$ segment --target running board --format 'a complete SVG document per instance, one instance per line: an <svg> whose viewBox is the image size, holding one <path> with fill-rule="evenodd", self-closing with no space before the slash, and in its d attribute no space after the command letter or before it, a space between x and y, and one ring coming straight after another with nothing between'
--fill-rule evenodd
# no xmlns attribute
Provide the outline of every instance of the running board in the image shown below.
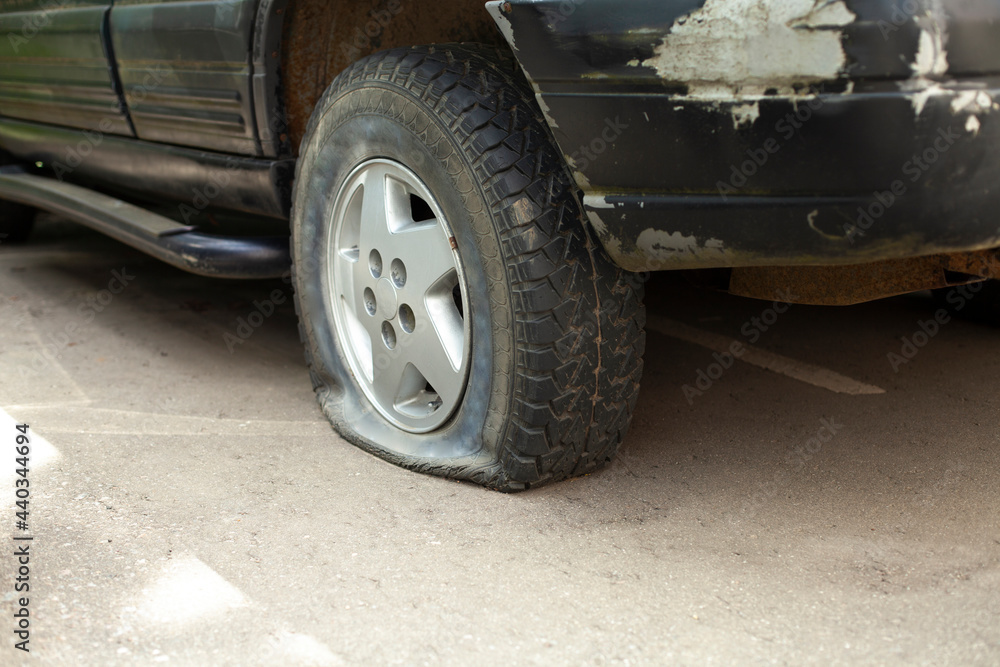
<svg viewBox="0 0 1000 667"><path fill-rule="evenodd" d="M195 227L187 226L153 212L89 189L50 178L27 173L22 167L0 167L0 198L31 206L58 214L103 233L180 269L203 276L236 279L259 279L280 277L286 274L290 265L288 237L230 237L198 233Z"/></svg>

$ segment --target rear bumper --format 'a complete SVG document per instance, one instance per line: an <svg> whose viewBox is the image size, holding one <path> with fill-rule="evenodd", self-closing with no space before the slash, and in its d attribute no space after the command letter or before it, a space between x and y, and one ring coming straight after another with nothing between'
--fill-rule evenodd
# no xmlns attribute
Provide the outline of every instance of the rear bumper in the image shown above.
<svg viewBox="0 0 1000 667"><path fill-rule="evenodd" d="M591 174L609 187L589 188L584 200L588 216L614 260L632 270L792 264L854 264L878 260L1000 247L1000 112L994 99L1000 99L1000 80L975 80L942 85L927 91L918 115L910 92L877 90L866 92L821 94L793 102L785 99L759 101L759 115L750 128L718 122L708 137L676 127L635 133L647 137L645 149L625 136L598 158ZM600 99L599 104L629 127L642 127L649 109L670 101L637 97ZM633 174L638 187L625 187L628 156L659 155L660 169L649 163L644 174ZM663 117L700 117L703 126L718 109L661 110ZM692 185L687 193L669 183L683 179ZM660 136L669 147L658 144Z"/></svg>
<svg viewBox="0 0 1000 667"><path fill-rule="evenodd" d="M604 187L595 189L588 180L584 201L588 216L614 260L630 270L809 264L855 264L878 260L1000 247L1000 104L1000 80L980 80L949 83L926 91L917 114L911 92L885 91L821 94L792 102L786 99L760 100L751 129L718 122L707 136L675 127L635 133L645 137L646 148L624 137L607 151L607 160L591 172ZM626 126L642 128L648 109L671 101L635 97L602 99L597 103ZM659 110L668 125L699 117L702 127L717 109ZM646 165L648 172L627 177L629 155L657 155L663 166ZM676 179L691 183L687 193L664 182Z"/></svg>
<svg viewBox="0 0 1000 667"><path fill-rule="evenodd" d="M636 3L643 11L627 11L609 0L592 0L563 15L554 2L512 2L509 12L493 13L510 38L581 190L589 219L612 257L626 269L641 270L750 266L855 264L887 259L1000 247L1000 19L1000 2L981 4L976 21L963 15L963 3L943 0L941 12L899 16L891 2L834 2L821 18L812 13L755 35L753 20L704 35L710 48L686 68L673 65L703 41L692 41L670 51L670 40L716 22L723 3ZM777 62L754 62L758 41L791 26L796 40ZM826 70L818 56L829 52L835 58ZM761 1L777 10L797 4ZM748 63L732 58L744 52Z"/></svg>

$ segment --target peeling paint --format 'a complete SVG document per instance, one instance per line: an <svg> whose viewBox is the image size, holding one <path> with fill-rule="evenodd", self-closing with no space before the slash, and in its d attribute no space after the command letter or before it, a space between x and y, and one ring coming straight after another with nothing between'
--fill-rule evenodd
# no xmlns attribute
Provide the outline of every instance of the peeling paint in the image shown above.
<svg viewBox="0 0 1000 667"><path fill-rule="evenodd" d="M806 29L821 30L842 27L852 22L856 17L843 3L824 0L815 3L813 8L807 15L789 22L790 27L797 29L808 28Z"/></svg>
<svg viewBox="0 0 1000 667"><path fill-rule="evenodd" d="M638 250L656 261L667 263L689 257L703 255L706 250L714 253L725 253L723 240L713 238L708 239L701 243L694 235L686 236L679 232L669 232L649 228L640 233L636 241L636 245Z"/></svg>
<svg viewBox="0 0 1000 667"><path fill-rule="evenodd" d="M644 61L642 65L656 69L662 79L688 84L688 97L706 100L731 100L746 96L759 98L769 89L776 89L779 94L795 94L794 85L836 79L843 70L846 60L841 41L841 28L851 23L856 17L841 0L706 0L703 7L679 19L656 48L654 57Z"/></svg>
<svg viewBox="0 0 1000 667"><path fill-rule="evenodd" d="M966 113L977 114L991 112L994 103L992 98L986 91L978 90L966 90L958 93L951 101L951 110L953 114Z"/></svg>
<svg viewBox="0 0 1000 667"><path fill-rule="evenodd" d="M943 26L934 30L922 30L919 40L918 49L913 67L914 73L920 76L939 76L945 74L948 69L947 53L945 48L946 37Z"/></svg>
<svg viewBox="0 0 1000 667"><path fill-rule="evenodd" d="M600 236L605 237L609 234L606 225L594 211L587 211L587 214L592 226Z"/></svg>
<svg viewBox="0 0 1000 667"><path fill-rule="evenodd" d="M948 69L947 49L947 19L943 9L941 0L931 0L929 9L915 20L921 31L918 43L918 48L914 61L911 65L913 72L913 78L900 84L903 91L913 91L910 100L916 116L920 116L930 98L941 93L942 87L932 79L944 75Z"/></svg>
<svg viewBox="0 0 1000 667"><path fill-rule="evenodd" d="M901 83L901 86L904 91L910 90L917 91L912 93L910 100L916 116L919 117L925 107L927 102L932 96L943 94L943 89L940 85L932 83L924 79L919 78Z"/></svg>
<svg viewBox="0 0 1000 667"><path fill-rule="evenodd" d="M591 184L589 180L586 175L578 170L573 170L572 174L579 188L583 190L587 190L591 188Z"/></svg>
<svg viewBox="0 0 1000 667"><path fill-rule="evenodd" d="M592 189L591 183L585 174L581 171L579 169L578 165L570 155L564 153L563 157L578 187L585 192Z"/></svg>
<svg viewBox="0 0 1000 667"><path fill-rule="evenodd" d="M759 102L753 102L734 106L731 110L734 128L735 130L745 126L752 126L759 117L760 113L759 106Z"/></svg>
<svg viewBox="0 0 1000 667"><path fill-rule="evenodd" d="M502 2L498 1L494 1L486 3L487 10L493 18L497 25L501 33L513 51L518 52L514 37L512 26L509 20L502 9Z"/></svg>
<svg viewBox="0 0 1000 667"><path fill-rule="evenodd" d="M585 206L596 209L614 209L614 204L608 202L606 197L602 195L585 195L583 202Z"/></svg>
<svg viewBox="0 0 1000 667"><path fill-rule="evenodd" d="M997 106L990 94L984 90L961 90L956 92L946 91L953 95L950 104L950 110L953 115L968 114L964 126L966 131L974 136L978 136L981 126L979 115L991 113Z"/></svg>
<svg viewBox="0 0 1000 667"><path fill-rule="evenodd" d="M535 98L544 116L550 127L554 129L559 127L554 118L551 114L551 110L545 101L539 87L532 80L531 84L535 92Z"/></svg>
<svg viewBox="0 0 1000 667"><path fill-rule="evenodd" d="M650 228L643 231L637 239L637 247L650 255L661 259L665 256L689 254L697 254L699 246L695 235L685 236L679 232L671 233Z"/></svg>
<svg viewBox="0 0 1000 667"><path fill-rule="evenodd" d="M596 212L592 210L587 210L586 213L592 227L597 234L608 254L614 257L621 257L625 254L622 247L621 241L610 234L606 225Z"/></svg>
<svg viewBox="0 0 1000 667"><path fill-rule="evenodd" d="M916 91L911 94L910 99L917 116L921 114L927 103L931 98L941 97L950 98L949 106L952 115L966 114L981 114L988 113L999 108L989 92L981 90L956 89L954 85L934 83L919 79L915 79L902 84L903 90Z"/></svg>

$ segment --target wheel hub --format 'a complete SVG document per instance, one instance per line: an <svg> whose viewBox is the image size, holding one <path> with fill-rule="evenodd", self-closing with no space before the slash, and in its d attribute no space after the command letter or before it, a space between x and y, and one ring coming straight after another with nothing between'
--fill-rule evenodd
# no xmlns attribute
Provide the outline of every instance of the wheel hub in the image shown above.
<svg viewBox="0 0 1000 667"><path fill-rule="evenodd" d="M375 291L378 307L379 314L386 320L391 320L396 316L398 308L398 303L396 290L389 278L383 278L378 281Z"/></svg>
<svg viewBox="0 0 1000 667"><path fill-rule="evenodd" d="M376 159L360 164L346 180L336 198L330 223L327 287L336 333L358 385L373 407L394 425L409 432L424 433L439 428L455 413L463 398L468 377L472 333L465 314L470 312L464 278L450 227L432 193L414 173L396 161Z"/></svg>

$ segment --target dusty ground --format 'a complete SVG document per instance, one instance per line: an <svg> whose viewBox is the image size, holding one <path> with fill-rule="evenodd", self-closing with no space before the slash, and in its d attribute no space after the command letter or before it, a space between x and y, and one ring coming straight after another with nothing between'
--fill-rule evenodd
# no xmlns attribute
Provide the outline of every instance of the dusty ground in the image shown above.
<svg viewBox="0 0 1000 667"><path fill-rule="evenodd" d="M0 565L0 663L62 665L467 664L471 662L534 664L1000 664L1000 465L1000 331L958 321L947 325L895 373L886 358L933 313L927 299L912 297L844 309L793 307L761 334L756 346L886 390L878 395L843 395L739 361L690 404L681 390L714 362L707 348L651 331L642 399L631 434L617 462L598 474L520 495L505 495L397 469L349 446L332 433L314 405L289 301L231 353L223 338L282 282L239 284L190 277L81 228L49 222L24 248L0 247L0 439L3 443L4 555ZM30 660L13 648L14 576L13 442L15 420L29 423L35 438L31 473ZM769 306L656 281L651 312L748 343L739 330ZM129 282L119 295L104 294L116 270Z"/></svg>

